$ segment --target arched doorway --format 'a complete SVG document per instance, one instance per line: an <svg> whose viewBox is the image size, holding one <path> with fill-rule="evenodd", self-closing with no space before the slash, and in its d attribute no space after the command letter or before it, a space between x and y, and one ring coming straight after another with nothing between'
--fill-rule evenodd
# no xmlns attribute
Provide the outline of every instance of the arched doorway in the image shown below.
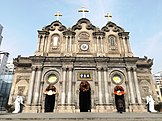
<svg viewBox="0 0 162 121"><path fill-rule="evenodd" d="M119 113L125 112L125 103L124 94L124 90L122 86L116 86L114 89L115 100L115 104L116 106L117 112L121 112Z"/></svg>
<svg viewBox="0 0 162 121"><path fill-rule="evenodd" d="M49 84L49 85L46 89L44 93L45 95L45 112L53 112L55 106L55 102L56 88L53 84Z"/></svg>
<svg viewBox="0 0 162 121"><path fill-rule="evenodd" d="M80 89L79 96L79 100L80 112L91 112L91 91L90 84L86 81L82 81L80 84L80 88L79 91Z"/></svg>

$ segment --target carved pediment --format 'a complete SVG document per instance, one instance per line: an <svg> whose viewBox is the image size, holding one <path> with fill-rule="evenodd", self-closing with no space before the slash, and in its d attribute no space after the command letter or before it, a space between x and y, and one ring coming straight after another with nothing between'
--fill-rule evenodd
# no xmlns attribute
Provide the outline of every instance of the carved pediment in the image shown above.
<svg viewBox="0 0 162 121"><path fill-rule="evenodd" d="M76 29L81 30L82 29L82 25L80 24L85 23L87 24L86 29L89 30L95 30L97 28L95 26L91 24L91 23L88 19L84 18L80 19L72 28L72 30L74 30L75 32Z"/></svg>
<svg viewBox="0 0 162 121"><path fill-rule="evenodd" d="M124 32L124 29L118 26L114 23L113 22L109 22L105 25L107 26L104 26L101 30L108 32L111 30L114 32Z"/></svg>
<svg viewBox="0 0 162 121"><path fill-rule="evenodd" d="M66 30L66 27L65 26L60 23L62 22L56 21L52 22L51 24L44 27L43 28L42 30L53 31L55 30L58 25L59 27L59 29L57 30L62 31Z"/></svg>

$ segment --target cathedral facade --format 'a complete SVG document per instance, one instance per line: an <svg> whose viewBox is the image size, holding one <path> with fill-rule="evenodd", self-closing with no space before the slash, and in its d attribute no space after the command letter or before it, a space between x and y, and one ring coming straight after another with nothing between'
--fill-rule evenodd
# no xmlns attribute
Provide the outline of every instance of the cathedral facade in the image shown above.
<svg viewBox="0 0 162 121"><path fill-rule="evenodd" d="M86 107L88 112L116 112L118 96L122 95L122 100L124 104L124 110L127 112L143 112L147 111L146 106L146 96L151 95L155 98L156 94L154 84L152 77L151 68L153 64L152 60L147 58L134 57L129 42L129 32L127 32L122 28L110 21L106 25L100 29L95 26L86 18L82 18L74 25L70 28L66 28L62 23L57 20L39 30L38 31L38 46L36 51L33 56L25 57L18 56L18 57L14 59L15 70L14 77L9 100L9 104L13 104L14 100L17 95L23 96L24 103L23 112L44 112L45 108L45 103L46 97L44 93L49 84L55 85L56 91L54 106L54 112L79 112ZM87 90L87 94L83 92ZM121 91L122 93L117 96Z"/></svg>

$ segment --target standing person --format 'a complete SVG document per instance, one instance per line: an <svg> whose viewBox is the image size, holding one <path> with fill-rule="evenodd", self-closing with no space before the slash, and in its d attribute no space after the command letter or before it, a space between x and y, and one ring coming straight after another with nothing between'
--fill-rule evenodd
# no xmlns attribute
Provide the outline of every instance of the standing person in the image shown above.
<svg viewBox="0 0 162 121"><path fill-rule="evenodd" d="M55 100L56 90L55 86L53 84L49 84L49 85L46 89L44 93L46 95L45 98L45 112L53 112L55 104Z"/></svg>

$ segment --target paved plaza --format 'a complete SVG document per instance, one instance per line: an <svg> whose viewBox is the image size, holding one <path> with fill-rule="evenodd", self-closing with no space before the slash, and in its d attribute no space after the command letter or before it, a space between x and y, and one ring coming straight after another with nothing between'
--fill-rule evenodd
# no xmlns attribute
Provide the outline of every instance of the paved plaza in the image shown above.
<svg viewBox="0 0 162 121"><path fill-rule="evenodd" d="M5 113L1 113L0 116L0 120L5 121L10 120L14 121L25 120L44 121L68 121L66 120L73 121L108 121L162 121L162 113L128 113L128 112L120 114L120 113L113 112L113 113L90 113L84 112L86 113L21 113L17 114Z"/></svg>

